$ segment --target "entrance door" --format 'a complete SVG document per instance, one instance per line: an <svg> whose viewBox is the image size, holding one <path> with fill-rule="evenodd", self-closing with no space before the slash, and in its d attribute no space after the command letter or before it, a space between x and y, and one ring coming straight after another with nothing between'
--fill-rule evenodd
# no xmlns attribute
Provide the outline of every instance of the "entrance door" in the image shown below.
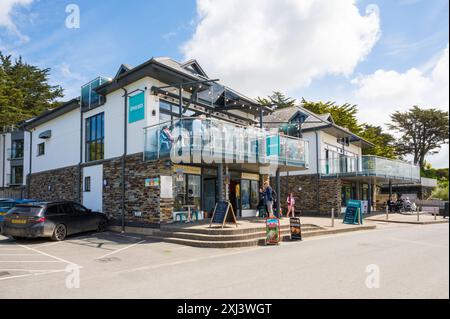
<svg viewBox="0 0 450 319"><path fill-rule="evenodd" d="M236 216L241 218L240 203L240 182L235 180L231 180L233 181L230 181L230 196L229 198Z"/></svg>

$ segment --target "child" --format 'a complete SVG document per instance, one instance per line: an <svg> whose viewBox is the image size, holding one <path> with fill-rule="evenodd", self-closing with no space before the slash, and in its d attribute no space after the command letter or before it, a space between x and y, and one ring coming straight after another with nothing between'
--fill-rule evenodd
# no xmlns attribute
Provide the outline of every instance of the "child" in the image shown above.
<svg viewBox="0 0 450 319"><path fill-rule="evenodd" d="M288 209L286 217L288 217L289 218L292 211L292 217L295 217L295 199L293 193L291 192L288 197L287 200Z"/></svg>

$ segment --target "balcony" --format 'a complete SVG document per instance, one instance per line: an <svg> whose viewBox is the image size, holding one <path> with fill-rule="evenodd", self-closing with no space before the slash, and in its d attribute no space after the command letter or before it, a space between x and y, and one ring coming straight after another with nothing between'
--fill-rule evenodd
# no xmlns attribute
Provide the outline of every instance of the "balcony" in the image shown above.
<svg viewBox="0 0 450 319"><path fill-rule="evenodd" d="M281 170L295 169L299 170L309 168L308 143L300 139L282 135L277 132L250 126L241 126L217 119L195 118L185 118L158 124L145 129L145 148L144 157L145 161L164 160L170 160L176 164L215 164L266 165L278 165Z"/></svg>
<svg viewBox="0 0 450 319"><path fill-rule="evenodd" d="M394 160L370 155L367 156L351 157L344 156L336 159L320 160L320 170L321 176L325 178L330 177L375 177L400 182L420 182L420 168L417 166L407 162L398 160Z"/></svg>

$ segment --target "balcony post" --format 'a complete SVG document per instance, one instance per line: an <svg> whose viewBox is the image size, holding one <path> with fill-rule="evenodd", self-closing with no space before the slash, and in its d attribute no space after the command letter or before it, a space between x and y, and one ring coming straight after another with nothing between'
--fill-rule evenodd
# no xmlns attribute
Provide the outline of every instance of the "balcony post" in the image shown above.
<svg viewBox="0 0 450 319"><path fill-rule="evenodd" d="M393 180L389 179L389 200L392 200L392 181Z"/></svg>
<svg viewBox="0 0 450 319"><path fill-rule="evenodd" d="M276 190L278 198L277 209L278 213L276 216L278 215L279 216L281 209L281 183L280 170L281 169L277 168L276 175Z"/></svg>
<svg viewBox="0 0 450 319"><path fill-rule="evenodd" d="M217 169L217 187L218 201L222 201L224 200L223 191L223 182L224 184L223 175L223 164L219 163Z"/></svg>

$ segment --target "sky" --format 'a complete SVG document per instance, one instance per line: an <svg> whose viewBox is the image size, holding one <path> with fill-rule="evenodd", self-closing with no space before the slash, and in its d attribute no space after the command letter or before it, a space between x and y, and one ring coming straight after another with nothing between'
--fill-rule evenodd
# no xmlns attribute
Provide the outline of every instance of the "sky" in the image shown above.
<svg viewBox="0 0 450 319"><path fill-rule="evenodd" d="M249 96L266 96L277 90L297 99L358 104L359 110L358 117L361 122L385 126L394 111L404 111L415 105L449 110L449 0L127 0L92 1L88 0L0 0L0 51L15 57L22 56L28 63L51 69L51 82L65 88L65 98L69 99L79 95L81 85L98 76L113 77L122 63L136 66L153 57L167 56L179 61L195 58L210 77L219 78L225 84ZM449 148L445 145L437 154L426 158L434 167L448 167Z"/></svg>

